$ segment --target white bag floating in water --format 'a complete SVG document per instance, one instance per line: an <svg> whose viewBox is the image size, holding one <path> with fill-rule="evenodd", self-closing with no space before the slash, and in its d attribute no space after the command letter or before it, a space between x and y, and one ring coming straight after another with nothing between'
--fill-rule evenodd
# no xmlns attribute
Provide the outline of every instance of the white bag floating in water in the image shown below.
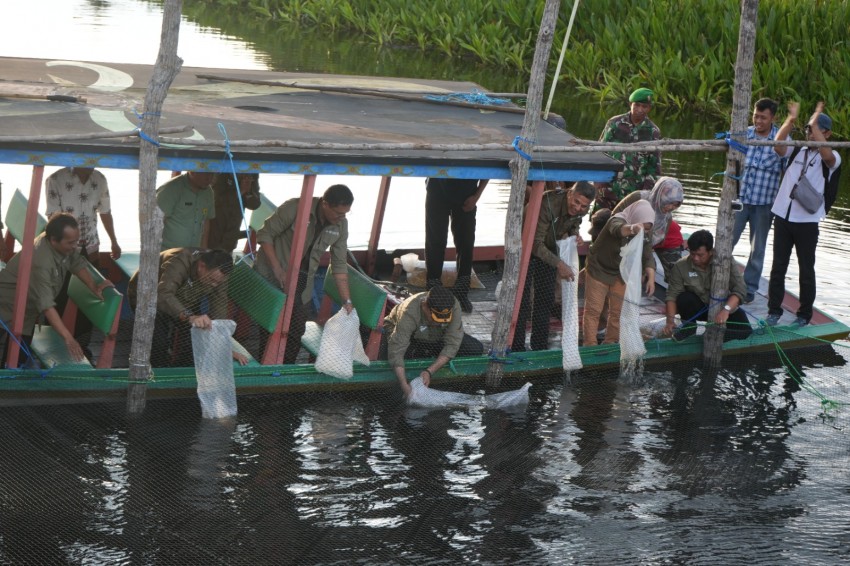
<svg viewBox="0 0 850 566"><path fill-rule="evenodd" d="M341 309L326 322L322 334L321 342L315 364L315 369L322 373L342 379L350 379L353 375L353 365L355 361L365 366L369 366L370 362L364 350L359 330L360 322L355 308L348 315L345 309Z"/></svg>
<svg viewBox="0 0 850 566"><path fill-rule="evenodd" d="M583 367L579 352L578 339L579 326L578 305L578 284L579 262L576 237L572 236L566 239L557 241L560 259L566 263L572 270L575 276L573 281L561 280L562 326L562 364L565 371L575 370Z"/></svg>
<svg viewBox="0 0 850 566"><path fill-rule="evenodd" d="M640 307L642 291L642 258L644 239L642 229L630 242L621 248L620 274L626 284L625 294L620 317L620 334L621 368L628 371L633 370L638 361L647 353L640 327Z"/></svg>
<svg viewBox="0 0 850 566"><path fill-rule="evenodd" d="M197 392L201 405L203 418L218 419L235 416L237 412L231 341L231 337L237 325L233 320L212 320L212 329L191 328L191 335L193 352L197 381Z"/></svg>
<svg viewBox="0 0 850 566"><path fill-rule="evenodd" d="M484 395L476 395L445 391L430 388L425 386L421 379L417 377L410 382L411 388L411 393L407 400L409 405L435 408L484 406L488 408L505 408L523 405L529 402L528 390L532 384L526 383L521 389L496 394Z"/></svg>

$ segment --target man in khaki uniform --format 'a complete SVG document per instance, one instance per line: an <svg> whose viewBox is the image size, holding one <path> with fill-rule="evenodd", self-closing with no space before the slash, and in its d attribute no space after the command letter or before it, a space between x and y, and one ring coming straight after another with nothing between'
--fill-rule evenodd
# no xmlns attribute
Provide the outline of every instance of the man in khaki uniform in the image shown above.
<svg viewBox="0 0 850 566"><path fill-rule="evenodd" d="M78 251L79 226L75 218L68 213L58 213L53 215L46 225L45 232L35 239L32 265L22 335L25 345L30 343L37 320L43 317L63 338L71 355L78 360L82 360L84 356L83 350L70 330L64 325L56 308L56 298L63 285L66 273L73 272L97 296L102 299L102 289L113 285L108 280L96 285L87 268L87 263ZM0 318L6 327L10 327L19 271L20 254L16 254L0 273ZM4 331L6 346L8 348L8 335ZM3 361L5 365L6 351L4 347Z"/></svg>
<svg viewBox="0 0 850 566"><path fill-rule="evenodd" d="M354 196L347 186L339 184L329 187L322 196L313 198L302 257L296 259L299 271L298 283L295 290L286 289L286 273L291 260L290 256L299 199L291 199L283 203L265 222L256 235L260 250L254 268L263 277L283 290L294 302L290 328L288 329L284 363L294 363L300 348L309 312L307 306L311 299L314 278L323 253L330 248L331 260L329 270L335 279L345 309L349 314L352 309L348 284L347 249L348 227L345 216L350 211ZM266 342L261 334L261 351Z"/></svg>
<svg viewBox="0 0 850 566"><path fill-rule="evenodd" d="M419 374L424 384L429 386L431 376L456 356L477 356L482 354L483 346L480 341L464 333L462 321L462 312L460 304L450 291L441 286L435 286L429 291L413 295L394 307L384 321L384 331L379 359L387 359L393 369L406 396L410 394L411 389L405 373L404 359L437 358Z"/></svg>
<svg viewBox="0 0 850 566"><path fill-rule="evenodd" d="M676 262L670 272L666 300L666 308L667 320L664 332L678 341L693 335L696 331L696 320L707 321L713 271L713 236L708 230L698 230L687 239L689 255ZM741 274L733 263L730 267L729 294L723 300L723 309L719 311L714 320L715 324L723 326L728 322L730 327L725 332L724 341L748 338L752 331L745 312L739 308L746 296L747 286ZM682 327L674 331L676 314L681 315Z"/></svg>
<svg viewBox="0 0 850 566"><path fill-rule="evenodd" d="M157 290L157 309L151 353L151 366L156 367L176 366L185 367L193 365L190 332L191 327L210 329L214 319L227 319L227 280L233 265L231 254L220 250L202 250L190 248L174 248L160 253L159 280ZM131 278L128 285L128 297L134 312L137 304L138 271ZM243 365L248 361L243 355L233 351L233 357ZM176 331L177 339L173 339Z"/></svg>

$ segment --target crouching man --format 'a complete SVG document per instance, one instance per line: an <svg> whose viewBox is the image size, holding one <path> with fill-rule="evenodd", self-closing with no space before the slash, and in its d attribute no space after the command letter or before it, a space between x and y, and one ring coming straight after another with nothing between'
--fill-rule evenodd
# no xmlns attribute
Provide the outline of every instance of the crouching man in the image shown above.
<svg viewBox="0 0 850 566"><path fill-rule="evenodd" d="M435 286L429 291L413 295L394 307L384 320L384 331L379 359L388 360L405 395L409 397L411 390L405 371L405 359L437 358L419 374L424 384L429 387L431 376L457 356L477 356L483 354L483 346L480 341L464 333L461 306L452 293L442 286Z"/></svg>
<svg viewBox="0 0 850 566"><path fill-rule="evenodd" d="M161 252L157 296L157 308L151 352L151 366L156 367L188 367L193 365L190 331L191 327L210 329L214 319L227 319L227 280L233 266L232 255L222 250L202 250L191 248L173 248ZM131 278L128 285L128 297L132 308L136 312L138 281L138 271ZM233 352L233 357L243 366L248 360L240 353Z"/></svg>
<svg viewBox="0 0 850 566"><path fill-rule="evenodd" d="M713 236L708 230L697 230L687 240L689 256L683 258L675 263L669 273L666 301L666 324L664 333L679 341L696 333L696 320L707 321L713 268ZM739 308L747 294L747 287L742 276L733 262L729 267L730 271L729 292L722 309L716 315L714 323L721 326L731 323L724 333L724 341L748 338L752 332L745 313ZM681 316L683 327L674 331L676 313Z"/></svg>

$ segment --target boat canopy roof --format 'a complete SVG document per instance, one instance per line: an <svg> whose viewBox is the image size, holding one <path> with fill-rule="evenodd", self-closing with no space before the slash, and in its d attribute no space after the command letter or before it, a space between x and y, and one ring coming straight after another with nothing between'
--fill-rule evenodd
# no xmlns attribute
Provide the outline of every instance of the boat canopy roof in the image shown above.
<svg viewBox="0 0 850 566"><path fill-rule="evenodd" d="M518 154L508 146L485 150L389 148L386 144L511 144L520 133L524 114L451 105L425 98L455 93L478 94L487 92L479 85L468 82L183 67L171 86L161 113L160 128L189 127L185 132L160 136L221 142L228 141L236 171L271 173L323 174L510 179L509 161ZM68 136L132 131L139 125L147 87L154 70L153 66L0 57L0 163L137 169L139 143L150 143L133 136L68 140ZM608 181L622 165L603 153L538 152L534 152L529 180ZM164 143L159 148L159 167L164 170L231 170L225 146ZM536 137L539 146L566 146L574 136L542 120ZM362 94L364 89L386 91L380 95ZM331 90L299 89L295 84ZM282 146L281 140L300 147ZM356 95L343 89L361 90Z"/></svg>

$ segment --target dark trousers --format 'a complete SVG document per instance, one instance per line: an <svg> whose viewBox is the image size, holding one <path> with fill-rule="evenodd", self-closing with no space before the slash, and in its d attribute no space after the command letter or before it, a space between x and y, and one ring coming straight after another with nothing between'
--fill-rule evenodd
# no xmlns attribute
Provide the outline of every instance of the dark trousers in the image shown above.
<svg viewBox="0 0 850 566"><path fill-rule="evenodd" d="M536 257L532 256L529 263L528 271L525 281L514 336L511 347L512 351L525 351L526 326L531 311L531 350L548 350L549 325L554 299L554 289L556 278L556 269Z"/></svg>
<svg viewBox="0 0 850 566"><path fill-rule="evenodd" d="M0 358L0 368L5 368L8 355L9 346L11 341L9 334L4 331L3 330L4 336L3 340L4 344L2 358ZM32 339L32 335L22 335L20 340L29 350ZM27 361L27 357L23 350L19 350L18 363L18 367L20 367Z"/></svg>
<svg viewBox="0 0 850 566"><path fill-rule="evenodd" d="M680 337L688 337L696 332L695 321L708 321L708 306L694 293L690 291L684 291L676 298L677 310L685 327L677 331ZM747 316L743 309L739 308L733 312L728 317L726 330L724 334L724 341L739 339L746 339L752 332Z"/></svg>
<svg viewBox="0 0 850 566"><path fill-rule="evenodd" d="M819 224L815 222L811 223L796 223L787 221L774 215L774 227L773 258L768 290L768 313L782 315L782 303L785 292L785 278L790 260L792 249L796 249L799 271L799 295L800 305L796 315L807 320L811 320L816 291L815 266L815 255L819 234Z"/></svg>
<svg viewBox="0 0 850 566"><path fill-rule="evenodd" d="M476 209L466 213L462 208L463 201L475 191L478 181L461 181L467 184L473 183L471 193L466 190L460 190L453 193L451 187L445 180L429 179L426 193L425 210L426 214L425 257L428 280L440 280L442 274L448 235L449 223L457 253L457 276L462 277L470 277L472 269L472 258L475 241ZM434 187L439 181L441 186Z"/></svg>
<svg viewBox="0 0 850 566"><path fill-rule="evenodd" d="M152 367L190 367L194 365L191 338L191 327L188 322L182 321L162 312L157 311L154 324L154 328L151 346L150 361Z"/></svg>
<svg viewBox="0 0 850 566"><path fill-rule="evenodd" d="M287 294L287 300L292 300L294 304L289 329L286 338L286 347L283 362L285 364L294 364L300 351L301 341L306 329L306 323L310 315L309 303L301 303L301 296L306 288L307 275L305 271L300 271L295 294ZM258 361L263 359L268 340L271 335L265 328L259 328L259 354Z"/></svg>
<svg viewBox="0 0 850 566"><path fill-rule="evenodd" d="M415 359L436 358L442 350L444 346L444 341L432 342L428 342L412 340L405 353L405 359ZM467 356L479 356L483 354L483 344L475 338L465 333L456 356L458 357ZM388 335L383 333L378 355L379 360L388 360Z"/></svg>

